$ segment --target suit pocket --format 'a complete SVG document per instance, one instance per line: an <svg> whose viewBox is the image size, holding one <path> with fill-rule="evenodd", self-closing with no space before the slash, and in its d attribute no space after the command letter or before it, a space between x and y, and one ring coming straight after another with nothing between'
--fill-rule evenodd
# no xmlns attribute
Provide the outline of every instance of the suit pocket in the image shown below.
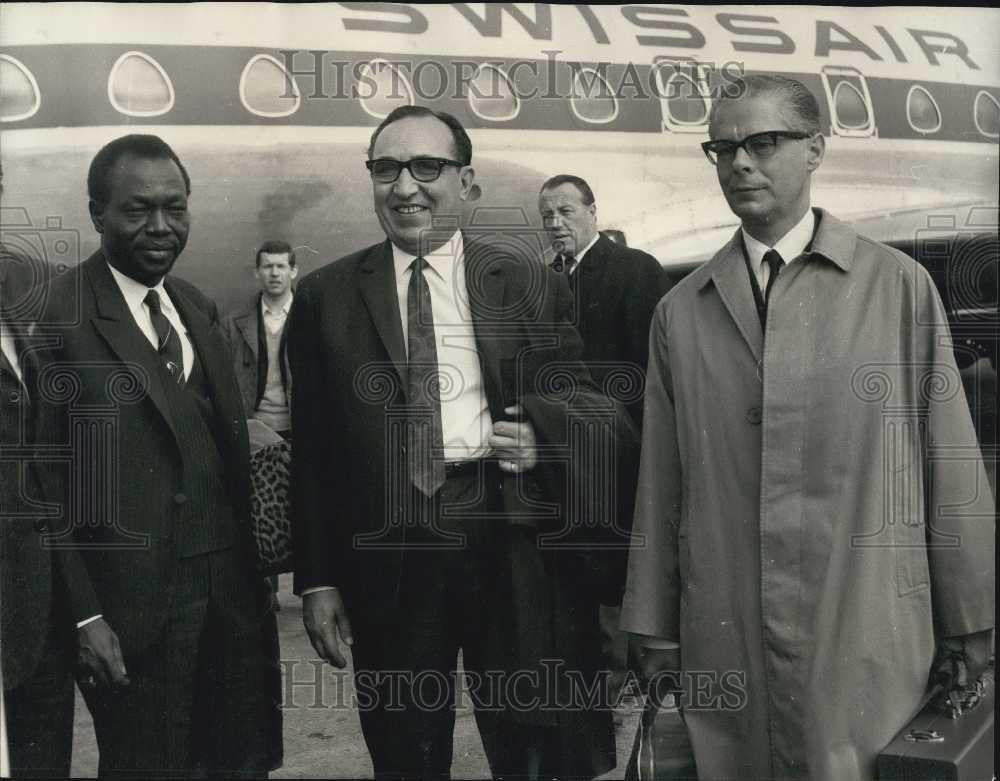
<svg viewBox="0 0 1000 781"><path fill-rule="evenodd" d="M892 515L889 519L895 558L897 595L902 597L929 589L929 567L927 551L925 515L923 496L922 471L919 464L915 465L911 462L904 467L891 472L891 501Z"/></svg>

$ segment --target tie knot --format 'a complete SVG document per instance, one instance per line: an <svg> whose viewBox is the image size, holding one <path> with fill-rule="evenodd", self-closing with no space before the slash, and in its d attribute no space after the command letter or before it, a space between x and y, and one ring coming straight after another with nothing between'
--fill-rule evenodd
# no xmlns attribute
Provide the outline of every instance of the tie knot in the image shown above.
<svg viewBox="0 0 1000 781"><path fill-rule="evenodd" d="M551 265L554 270L558 273L564 273L568 274L576 266L576 258L572 255L568 255L558 254L555 258Z"/></svg>
<svg viewBox="0 0 1000 781"><path fill-rule="evenodd" d="M782 256L775 249L770 249L763 255L763 261L766 262L770 270L771 276L776 276L779 274L784 262Z"/></svg>
<svg viewBox="0 0 1000 781"><path fill-rule="evenodd" d="M160 314L161 310L161 304L158 292L154 289L150 289L146 295L144 301L152 313Z"/></svg>
<svg viewBox="0 0 1000 781"><path fill-rule="evenodd" d="M411 266L415 273L422 273L424 269L429 265L425 258L421 257L417 257L412 261Z"/></svg>

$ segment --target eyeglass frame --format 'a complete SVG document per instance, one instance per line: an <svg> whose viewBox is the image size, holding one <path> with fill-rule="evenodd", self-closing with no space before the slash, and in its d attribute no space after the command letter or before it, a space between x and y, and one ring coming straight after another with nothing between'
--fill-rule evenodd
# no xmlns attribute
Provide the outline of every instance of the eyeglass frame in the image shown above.
<svg viewBox="0 0 1000 781"><path fill-rule="evenodd" d="M451 165L461 169L470 164L450 159L433 156L418 156L406 161L401 161L390 158L377 158L364 161L373 181L383 184L387 184L396 182L404 169L409 171L410 175L415 181L423 183L433 182L440 178L441 174L446 166ZM418 161L432 161L437 163L438 169L436 174L430 179L421 179L413 172L412 164ZM374 165L381 162L391 162L399 168L396 174L391 180L384 180L376 179L373 169Z"/></svg>
<svg viewBox="0 0 1000 781"><path fill-rule="evenodd" d="M721 155L719 151L712 150L712 146L718 144L725 144L727 149L731 148L732 158L741 147L751 158L757 159L770 157L778 147L777 139L802 140L814 137L818 132L810 132L783 130L770 130L751 134L738 141L723 139L710 140L702 143L701 147L706 157L713 166L718 167L718 159ZM756 154L749 149L747 144L753 140L765 136L771 136L773 145L773 150L770 154L760 155ZM715 160L710 156L714 153L716 156Z"/></svg>

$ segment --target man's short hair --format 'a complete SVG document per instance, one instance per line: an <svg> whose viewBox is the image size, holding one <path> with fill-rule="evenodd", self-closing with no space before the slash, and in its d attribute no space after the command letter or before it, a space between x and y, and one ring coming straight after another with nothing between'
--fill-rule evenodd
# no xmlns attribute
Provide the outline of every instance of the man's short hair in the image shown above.
<svg viewBox="0 0 1000 781"><path fill-rule="evenodd" d="M552 177L545 182L540 189L539 194L545 191L554 189L566 184L573 185L579 192L585 205L589 206L595 203L595 198L592 190L588 183L582 178L571 174L561 174Z"/></svg>
<svg viewBox="0 0 1000 781"><path fill-rule="evenodd" d="M295 253L291 246L286 242L281 240L270 240L263 243L258 250L256 256L256 267L259 268L261 263L261 258L263 254L287 254L289 257L289 266L294 268L296 263Z"/></svg>
<svg viewBox="0 0 1000 781"><path fill-rule="evenodd" d="M177 165L184 181L186 191L189 196L191 189L190 178L184 166L175 152L164 140L157 136L148 134L130 134L113 140L100 149L90 164L87 180L88 195L91 200L102 205L108 204L111 196L109 189L110 173L119 160L127 156L152 160L170 159Z"/></svg>
<svg viewBox="0 0 1000 781"><path fill-rule="evenodd" d="M737 78L719 87L714 93L709 118L709 125L713 122L718 106L727 101L747 99L767 94L778 94L784 99L784 103L793 115L788 123L798 130L812 134L821 132L819 105L813 93L798 80L778 74L749 74Z"/></svg>
<svg viewBox="0 0 1000 781"><path fill-rule="evenodd" d="M471 164L472 156L472 142L464 128L456 117L445 112L435 111L424 106L404 105L393 110L379 125L372 134L368 150L368 158L372 158L374 146L381 132L392 123L411 117L434 117L446 125L452 133L455 150L455 160L465 165Z"/></svg>

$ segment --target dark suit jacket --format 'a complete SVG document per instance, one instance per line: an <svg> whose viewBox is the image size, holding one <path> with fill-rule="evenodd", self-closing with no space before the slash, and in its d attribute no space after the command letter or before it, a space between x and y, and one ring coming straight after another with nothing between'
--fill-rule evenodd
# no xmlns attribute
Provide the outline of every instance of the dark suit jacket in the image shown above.
<svg viewBox="0 0 1000 781"><path fill-rule="evenodd" d="M224 484L217 489L228 493L234 515L232 531L221 532L212 525L220 522L189 506L185 485L185 464L199 455L177 437L163 386L152 379L159 370L155 352L136 324L100 250L76 268L58 278L51 286L47 311L35 333L49 335L54 343L39 374L42 439L70 454L68 466L53 459L40 471L46 498L53 502L56 558L67 584L73 616L77 621L101 612L118 635L125 655L142 651L163 625L177 548L182 541L219 534L220 546L232 537L249 569L252 560L249 524L249 455L246 424L225 341L220 332L215 305L187 283L167 276L164 285L186 326L201 365L214 408L213 435L225 468ZM253 620L255 595L235 588L225 601L235 621ZM73 478L73 464L84 464L84 473Z"/></svg>
<svg viewBox="0 0 1000 781"><path fill-rule="evenodd" d="M638 425L642 422L642 391L648 359L649 330L655 305L673 285L666 272L655 258L645 252L616 243L602 234L574 272L572 284L577 300L575 324L583 341L583 356L596 382L605 392L623 402Z"/></svg>
<svg viewBox="0 0 1000 781"><path fill-rule="evenodd" d="M646 368L648 363L649 330L655 306L673 284L664 269L651 255L615 242L601 234L570 278L575 298L575 323L583 341L583 358L599 388L623 404L637 427L641 429ZM619 528L631 530L638 476L638 451L622 451L615 479L617 520ZM608 578L603 600L608 604L619 604L623 591L627 554L622 552Z"/></svg>
<svg viewBox="0 0 1000 781"><path fill-rule="evenodd" d="M3 682L5 688L12 689L28 679L35 667L50 629L54 593L50 552L42 546L41 539L46 526L34 468L28 457L28 451L33 440L30 396L4 357L0 354L0 618L0 644L2 648ZM20 356L22 375L29 382L28 364L30 352ZM15 329L20 325L13 324L7 327Z"/></svg>
<svg viewBox="0 0 1000 781"><path fill-rule="evenodd" d="M252 300L249 305L229 315L224 322L223 332L226 337L233 355L233 366L247 418L252 416L259 402L262 380L259 369L263 368L266 375L268 357L265 350L262 361L260 356L261 336L261 297L259 293ZM286 395L290 405L291 391L291 375L286 352L284 356L285 360L284 375L286 379ZM285 345L284 335L281 343Z"/></svg>
<svg viewBox="0 0 1000 781"><path fill-rule="evenodd" d="M405 536L400 519L410 488L396 427L405 417L406 360L390 244L386 242L342 258L314 272L299 283L289 325L289 353L294 380L292 496L296 591L323 584L340 587L357 632L359 618L371 621L390 615L397 601ZM623 442L634 442L634 432L624 411L597 392L580 360L581 342L570 322L572 300L567 282L541 263L500 253L488 240L464 236L466 281L486 396L493 420L504 419L504 407L520 401L533 425L542 451L563 461L542 461L525 479L526 490L555 508L554 514L534 513L540 533L570 530L562 542L583 542L607 520L607 512L568 497L590 496L580 489L607 478L592 471L593 458L570 459L570 417L586 422L603 415ZM599 666L597 603L599 551L586 560L570 547L544 553L554 629L548 658L565 659L568 667L590 674ZM581 774L605 772L614 753L609 712L577 711L561 720L564 751ZM524 511L511 477L504 477L502 490L506 512Z"/></svg>

